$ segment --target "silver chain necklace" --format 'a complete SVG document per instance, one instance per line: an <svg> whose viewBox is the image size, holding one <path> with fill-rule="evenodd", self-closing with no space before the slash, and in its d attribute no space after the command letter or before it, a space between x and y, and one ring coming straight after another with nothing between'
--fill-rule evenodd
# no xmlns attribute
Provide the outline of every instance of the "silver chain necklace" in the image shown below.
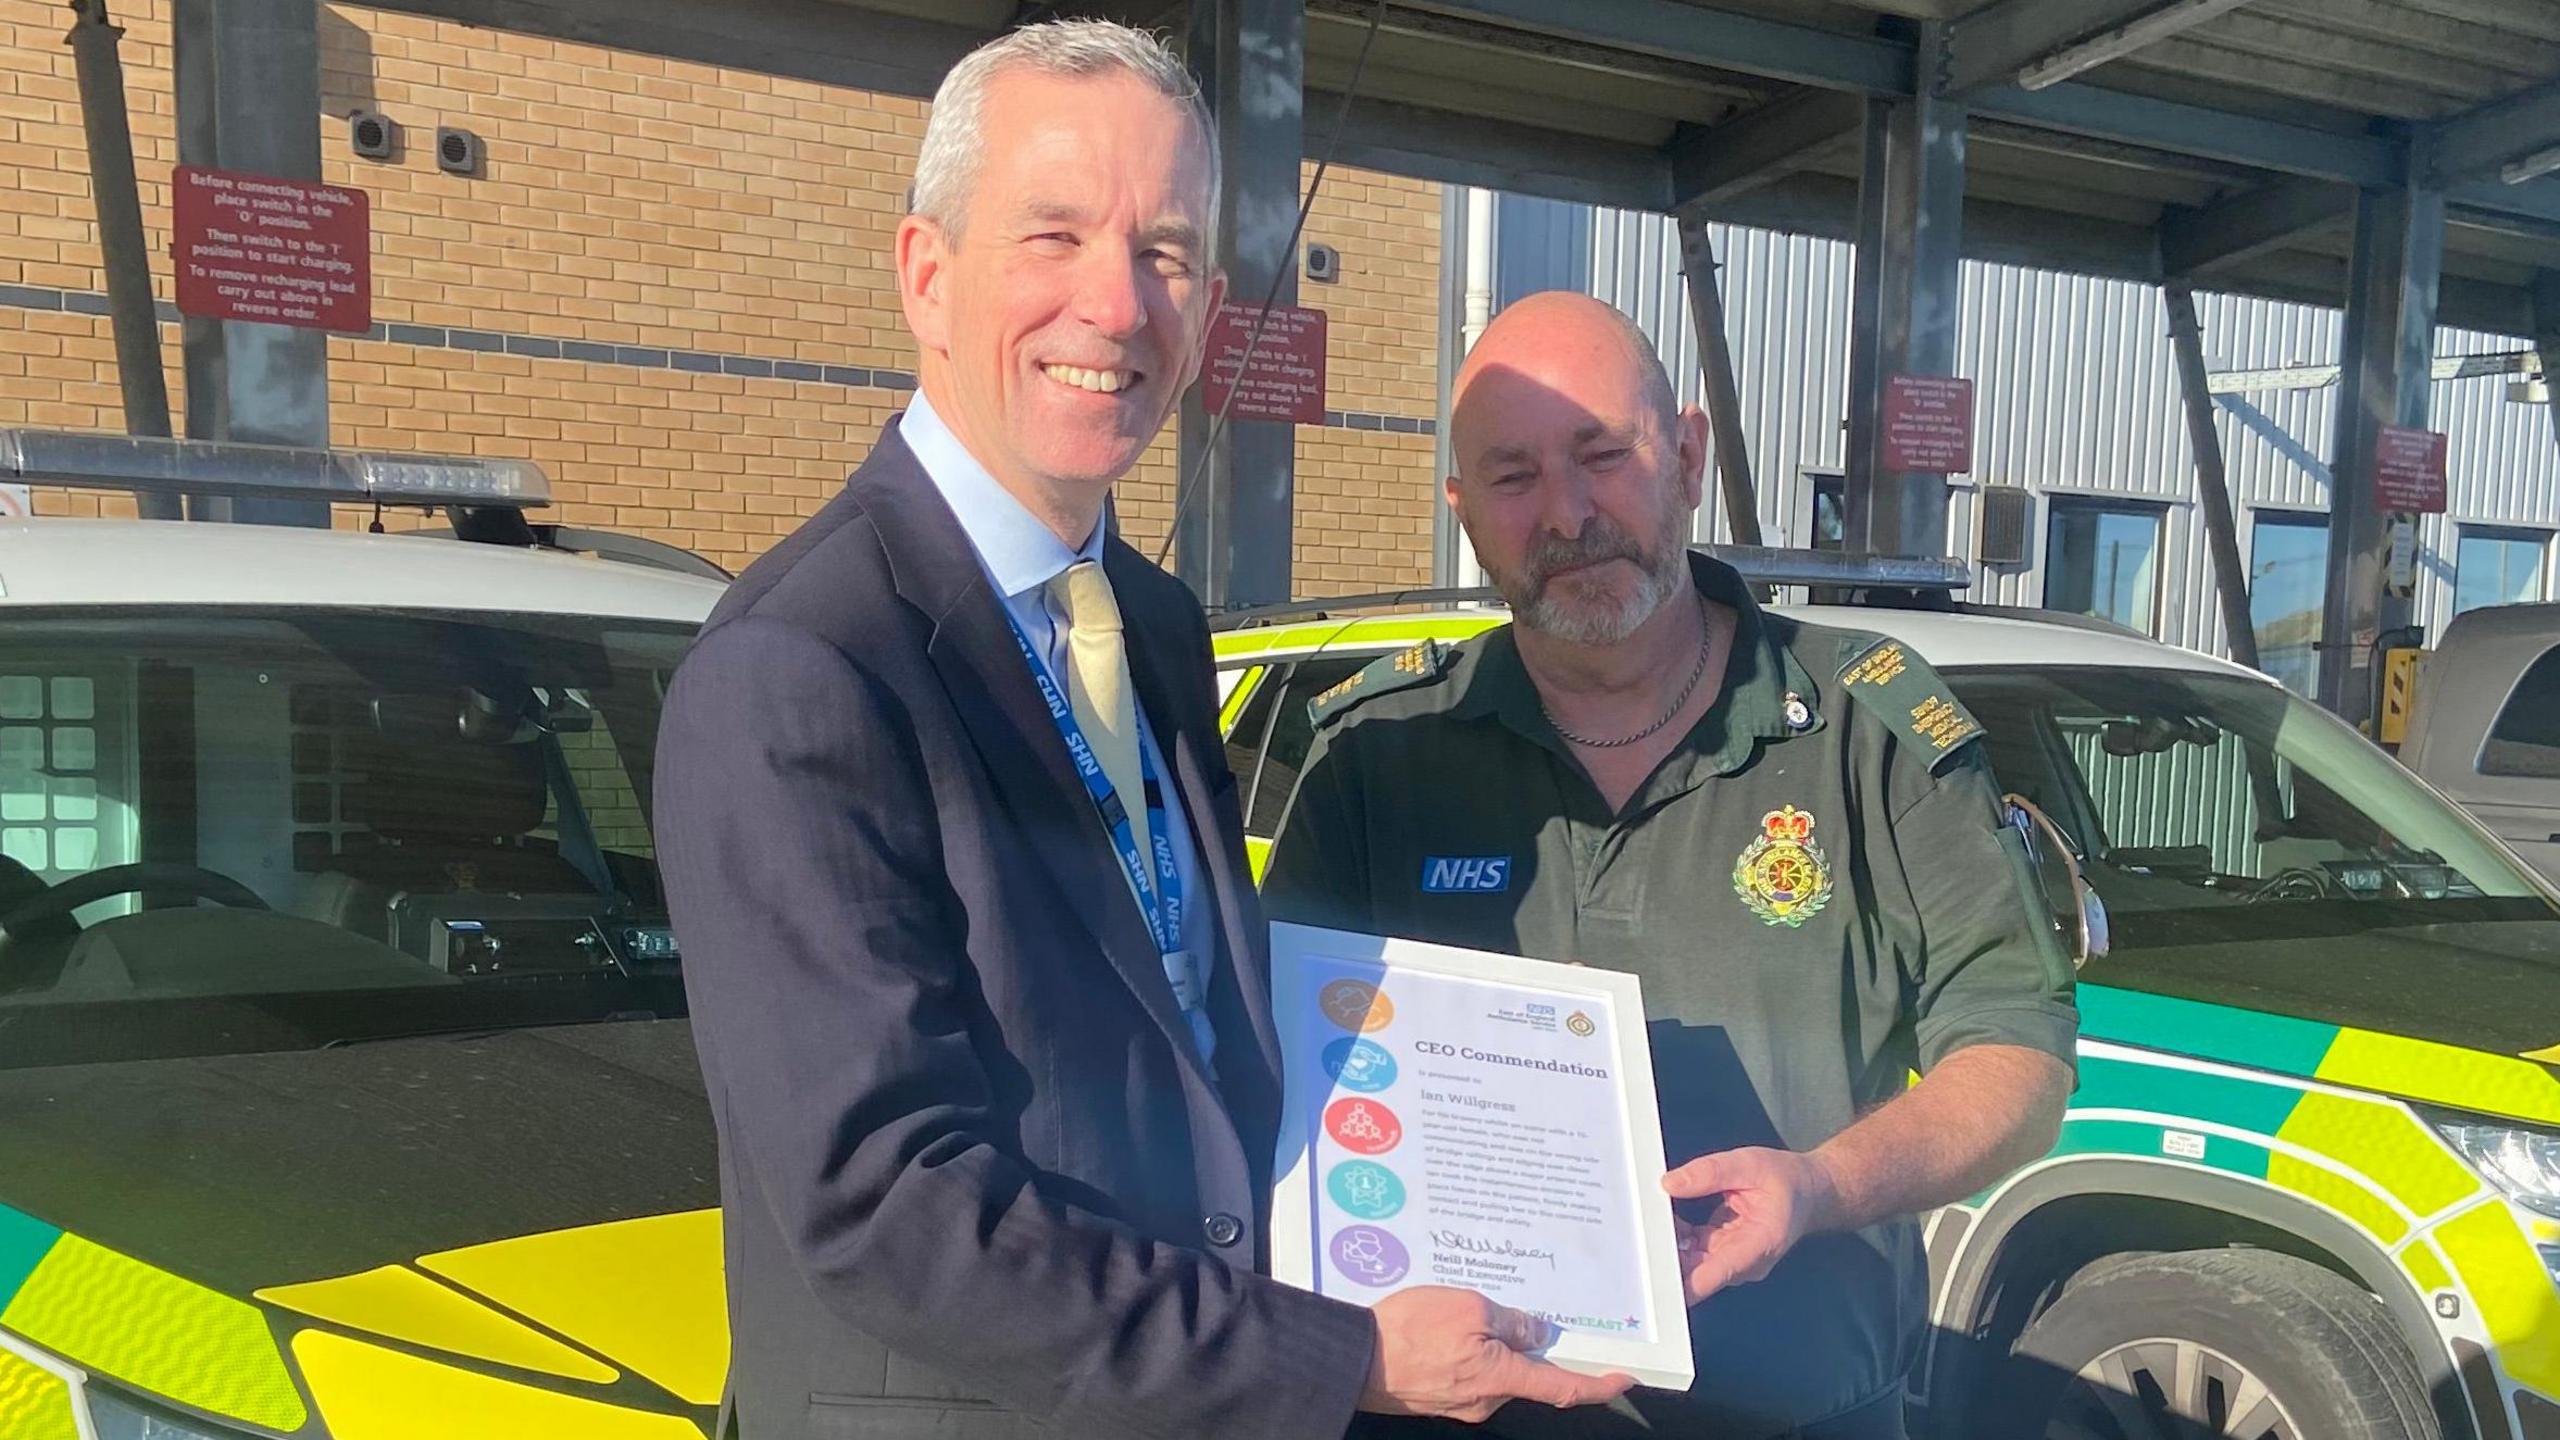
<svg viewBox="0 0 2560 1440"><path fill-rule="evenodd" d="M1691 675L1663 715L1639 731L1618 739L1602 740L1587 738L1563 726L1547 707L1542 695L1539 700L1542 715L1560 736L1574 744L1588 748L1605 749L1621 748L1641 741L1660 731L1682 711L1703 677L1714 646L1714 628L1702 598L1699 603L1703 634L1700 649Z"/></svg>

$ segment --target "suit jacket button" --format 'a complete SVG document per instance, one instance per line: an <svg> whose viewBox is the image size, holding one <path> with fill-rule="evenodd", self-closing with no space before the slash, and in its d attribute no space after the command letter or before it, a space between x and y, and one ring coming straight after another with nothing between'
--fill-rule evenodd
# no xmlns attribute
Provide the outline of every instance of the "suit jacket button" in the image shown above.
<svg viewBox="0 0 2560 1440"><path fill-rule="evenodd" d="M1204 1235L1212 1246L1222 1248L1233 1246L1243 1237L1243 1226L1236 1216L1222 1212L1209 1215L1203 1222Z"/></svg>

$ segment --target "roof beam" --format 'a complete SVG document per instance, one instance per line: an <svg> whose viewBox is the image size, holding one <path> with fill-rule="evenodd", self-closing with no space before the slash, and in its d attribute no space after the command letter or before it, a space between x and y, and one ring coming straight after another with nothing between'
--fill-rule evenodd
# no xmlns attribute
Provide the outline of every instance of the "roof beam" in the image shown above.
<svg viewBox="0 0 2560 1440"><path fill-rule="evenodd" d="M2174 213L2160 224L2162 265L2169 275L2185 277L2246 260L2280 248L2307 232L2335 222L2350 211L2355 191L2330 181L2295 179L2198 209Z"/></svg>
<svg viewBox="0 0 2560 1440"><path fill-rule="evenodd" d="M1902 42L1823 31L1703 8L1676 0L1584 0L1566 7L1549 0L1407 0L1415 6L1707 66L1888 99L1912 94L1913 48ZM1965 97L1971 114L2270 170L2375 186L2399 183L2406 172L2398 145L2385 139L2252 118L2241 122L2227 112L2067 82L2037 91L2001 85Z"/></svg>
<svg viewBox="0 0 2560 1440"><path fill-rule="evenodd" d="M2511 184L2490 181L2450 186L2445 191L2451 219L2473 227L2547 239L2560 224L2560 175Z"/></svg>
<svg viewBox="0 0 2560 1440"><path fill-rule="evenodd" d="M1539 127L1370 98L1354 98L1347 112L1336 159L1338 163L1428 180L1604 206L1662 213L1670 209L1670 166L1660 151L1644 146L1562 134ZM1306 114L1319 118L1306 126L1306 142L1312 149L1342 103L1341 94L1311 88L1306 91Z"/></svg>
<svg viewBox="0 0 2560 1440"><path fill-rule="evenodd" d="M1967 259L2154 283L2161 279L2155 238L2149 229L1978 199L1964 205L1962 249ZM1725 201L1696 207L1695 216L1709 221L1847 241L1855 239L1859 185L1854 180L1808 172L1788 176Z"/></svg>
<svg viewBox="0 0 2560 1440"><path fill-rule="evenodd" d="M2148 229L1997 202L1974 200L1966 204L1963 233L1965 258L2148 283L2163 281L2156 233ZM1855 181L1808 172L1785 177L1721 203L1697 207L1698 219L1845 240L1854 238L1858 189ZM2345 261L2331 256L2297 253L2236 263L2214 278L2211 288L2331 308L2340 306L2347 281ZM2448 274L2440 282L2439 323L2500 334L2514 331L2528 307L2527 291Z"/></svg>
<svg viewBox="0 0 2560 1440"><path fill-rule="evenodd" d="M727 0L715 7L695 0L476 0L368 0L377 8L502 30L807 81L928 99L952 65L995 32L816 0Z"/></svg>
<svg viewBox="0 0 2560 1440"><path fill-rule="evenodd" d="M1891 40L1801 26L1667 0L1575 0L1569 7L1550 0L1408 0L1409 8L1494 21L1518 29L1584 41L1781 81L1887 96L1912 94L1912 47Z"/></svg>
<svg viewBox="0 0 2560 1440"><path fill-rule="evenodd" d="M1954 21L1951 27L1952 64L1948 79L1949 91L1961 94L1990 85L2014 82L2023 68L2076 40L2135 19L2160 7L2162 0L2006 0Z"/></svg>
<svg viewBox="0 0 2560 1440"><path fill-rule="evenodd" d="M2065 84L2034 92L2010 85L1980 92L1966 100L1972 113L2038 127L2199 156L2261 169L2376 188L2402 183L2406 170L2403 147L2383 137L2345 134L2270 120L2244 118L2214 109L2077 84Z"/></svg>
<svg viewBox="0 0 2560 1440"><path fill-rule="evenodd" d="M1669 147L1674 209L1728 199L1799 169L1829 146L1844 141L1861 126L1867 97L1853 92L1806 89L1713 127L1690 132Z"/></svg>
<svg viewBox="0 0 2560 1440"><path fill-rule="evenodd" d="M2178 152L2152 149L2118 141L2037 128L1975 114L1968 118L1968 144L1977 155L1984 146L1995 146L2075 159L2148 173L2172 175L2202 183L2226 193L2236 193L2266 185L2267 175L2252 168Z"/></svg>
<svg viewBox="0 0 2560 1440"><path fill-rule="evenodd" d="M2447 182L2496 174L2504 165L2560 145L2560 81L2553 81L2484 104L2434 126L2435 173Z"/></svg>
<svg viewBox="0 0 2560 1440"><path fill-rule="evenodd" d="M2247 0L2008 0L1954 23L1948 93L1959 95L1989 85L2013 82L2039 90L2236 8Z"/></svg>
<svg viewBox="0 0 2560 1440"><path fill-rule="evenodd" d="M1672 0L1444 0L1402 0L1412 7L1708 67L1864 95L1897 98L1911 95L1914 48L1902 42L1783 23ZM2236 115L2215 109L2065 81L2040 90L2002 84L1968 94L1964 106L1975 117L2376 190L2408 183L2407 145L2397 139ZM2454 185L2447 196L2468 223L2494 225L2502 218L2545 226L2560 216L2560 201L2537 179L2521 185ZM1609 174L1579 189L1653 190L1666 198L1644 208L1665 209L1674 194L1668 164L1659 176L1643 175L1624 145L1592 149ZM1572 143L1517 125L1515 138L1543 152L1530 171L1546 170L1557 188L1539 187L1535 193L1562 194L1577 188ZM1696 149L1681 147L1693 181L1714 180L1712 129L1695 137ZM1464 159L1463 133L1420 144L1455 165ZM536 0L400 0L407 5L506 5ZM2467 116L2450 137L2460 158L2477 133ZM1737 171L1723 182L1750 189L1752 172L1737 159ZM2560 104L2560 99L2516 97L2499 105ZM1393 136L1378 136L1381 155L1399 149ZM2117 13L2119 0L2081 0ZM1452 173L1416 171L1430 178L1453 179ZM1809 101L1797 121L1819 111ZM2512 122L2523 112L2498 110ZM2162 7L2148 0L2143 14Z"/></svg>
<svg viewBox="0 0 2560 1440"><path fill-rule="evenodd" d="M1662 81L1717 98L1755 104L1767 99L1763 83L1688 61L1636 53L1576 39L1530 33L1460 16L1428 13L1391 5L1381 17L1373 0L1306 0L1311 56L1330 49L1349 53L1375 17L1381 34L1406 37L1430 44L1451 44L1486 53L1523 56L1590 75Z"/></svg>

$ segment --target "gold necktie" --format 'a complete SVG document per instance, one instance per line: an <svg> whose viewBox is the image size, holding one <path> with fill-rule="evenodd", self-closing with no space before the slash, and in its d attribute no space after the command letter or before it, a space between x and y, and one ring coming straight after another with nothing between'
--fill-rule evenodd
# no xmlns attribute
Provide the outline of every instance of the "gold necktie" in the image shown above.
<svg viewBox="0 0 2560 1440"><path fill-rule="evenodd" d="M1071 710L1098 762L1127 813L1143 864L1144 884L1151 892L1155 886L1155 853L1141 776L1139 732L1127 666L1121 614L1100 563L1080 560L1049 583L1052 600L1068 620L1068 687Z"/></svg>

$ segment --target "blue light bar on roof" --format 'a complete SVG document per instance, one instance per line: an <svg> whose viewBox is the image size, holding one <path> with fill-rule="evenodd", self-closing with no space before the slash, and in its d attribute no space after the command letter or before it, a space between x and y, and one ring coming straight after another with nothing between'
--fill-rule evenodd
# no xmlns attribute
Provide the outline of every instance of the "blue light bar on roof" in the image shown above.
<svg viewBox="0 0 2560 1440"><path fill-rule="evenodd" d="M551 504L550 483L541 468L525 460L438 456L136 437L90 432L0 429L0 481L38 485L243 498L305 499L403 506L477 505L522 508Z"/></svg>

